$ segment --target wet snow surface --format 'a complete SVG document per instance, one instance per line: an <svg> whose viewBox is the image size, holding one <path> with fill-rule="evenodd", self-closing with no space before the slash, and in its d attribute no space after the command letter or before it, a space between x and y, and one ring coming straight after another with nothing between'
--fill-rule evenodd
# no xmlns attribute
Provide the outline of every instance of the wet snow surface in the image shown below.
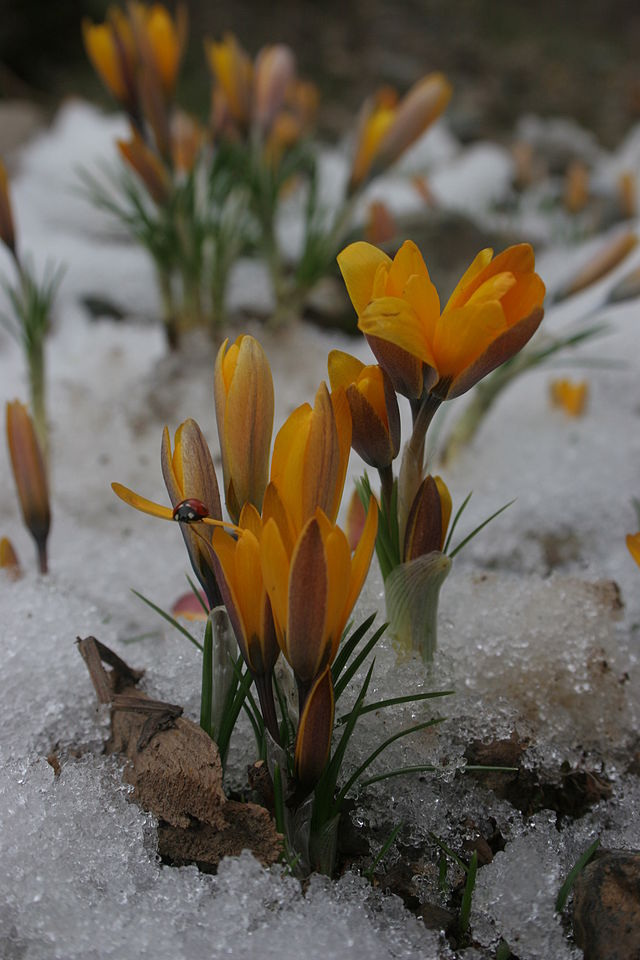
<svg viewBox="0 0 640 960"><path fill-rule="evenodd" d="M131 586L166 607L185 587L186 560L177 529L129 510L112 495L108 484L115 479L164 502L159 460L161 428L194 416L216 451L210 347L197 341L187 359L166 358L160 327L142 321L157 312L152 272L143 254L127 245L110 222L92 212L74 191L74 168L111 155L117 124L78 104L66 107L52 128L26 148L12 189L19 236L40 269L51 258L67 266L48 352L54 522L50 542L51 575L44 580L32 573L32 544L21 526L6 450L0 451L0 533L11 536L27 573L17 585L0 574L2 641L0 716L0 955L4 958L189 958L446 958L455 956L439 933L427 930L399 901L349 872L336 883L314 876L306 889L277 867L266 871L248 854L223 863L217 877L162 866L157 859L152 818L128 802L116 761L100 756L108 720L99 710L74 639L92 633L145 673L145 689L198 715L199 653L130 594ZM591 290L547 312L546 329L560 333L590 319L607 319L608 335L584 347L580 356L617 363L563 372L590 379L590 401L585 417L575 421L548 405L549 369L527 375L503 395L472 445L444 471L456 504L474 490L461 534L513 497L517 502L457 558L441 599L440 654L431 677L415 661L399 659L388 640L380 645L371 699L428 689L455 689L454 697L365 718L347 761L351 770L389 733L441 711L444 724L393 745L384 764L435 763L437 774L378 783L356 798L352 819L384 839L400 820L403 850L423 848L431 832L458 850L475 825L492 822L507 844L479 873L470 924L477 945L459 956L491 958L503 937L522 960L580 957L554 913L555 896L570 867L597 835L607 847L640 848L640 789L627 767L636 749L640 572L625 549L624 536L637 528L631 498L640 495L639 302L601 309L608 289L640 260L635 254ZM529 819L461 771L467 744L476 739L508 738L514 730L530 742L526 764L557 774L563 761L603 773L612 780L612 798L559 830L554 812L544 811ZM461 150L441 124L405 161L405 172L430 169L430 185L442 204L461 205L489 221L509 187L510 156L491 144ZM250 323L241 329L261 337L274 370L278 424L326 378L326 354L335 346L367 357L366 344L301 326L273 335ZM523 202L517 214L520 235L548 243L537 264L550 289L560 287L608 235L569 246L567 225ZM22 356L15 343L0 334L0 401L27 396ZM138 324L90 320L79 300L88 293L127 304ZM596 174L605 185L621 167L638 167L640 136L635 133L614 156L596 155ZM253 749L249 730L241 723L232 748L230 780L241 783ZM234 278L234 303L263 297L261 272L247 268ZM398 172L372 189L401 210L414 197ZM383 612L381 580L373 569L356 613ZM419 883L425 901L439 902L436 853ZM59 778L44 758L54 749L62 760ZM342 158L332 154L326 168L341 171ZM353 455L351 475L362 469Z"/></svg>

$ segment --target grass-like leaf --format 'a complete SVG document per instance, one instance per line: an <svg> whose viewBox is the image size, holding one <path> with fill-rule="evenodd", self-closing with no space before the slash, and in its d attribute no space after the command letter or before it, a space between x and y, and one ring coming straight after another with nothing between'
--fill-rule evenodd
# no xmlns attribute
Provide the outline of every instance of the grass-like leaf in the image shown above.
<svg viewBox="0 0 640 960"><path fill-rule="evenodd" d="M213 630L211 620L208 620L205 628L202 665L201 700L200 727L214 740L214 732L212 728L213 682Z"/></svg>
<svg viewBox="0 0 640 960"><path fill-rule="evenodd" d="M355 656L344 670L334 688L335 701L337 702L340 697L361 665L374 648L387 627L386 622L379 627L367 642L359 653Z"/></svg>
<svg viewBox="0 0 640 960"><path fill-rule="evenodd" d="M367 618L341 642L338 653L334 661L332 668L332 679L335 686L341 673L358 644L375 620L376 614L374 613Z"/></svg>
<svg viewBox="0 0 640 960"><path fill-rule="evenodd" d="M373 882L374 873L377 866L391 847L399 833L403 825L402 820L391 832L373 861L370 868L366 871L364 875L371 882Z"/></svg>
<svg viewBox="0 0 640 960"><path fill-rule="evenodd" d="M557 895L555 907L557 913L561 913L565 906L570 893L578 876L594 855L600 844L600 838L596 839L578 859L568 874Z"/></svg>
<svg viewBox="0 0 640 960"><path fill-rule="evenodd" d="M131 589L133 593L146 604L180 632L195 646L202 652L204 647L196 638L173 617L146 597L134 589Z"/></svg>
<svg viewBox="0 0 640 960"><path fill-rule="evenodd" d="M466 881L461 906L459 920L459 925L461 933L466 934L468 930L472 903L472 898L476 880L478 860L477 850L474 850L468 868Z"/></svg>
<svg viewBox="0 0 640 960"><path fill-rule="evenodd" d="M409 703L422 701L451 695L456 692L452 690L447 690L443 691L437 691L418 694L411 694L404 696L373 702L364 706L360 711L360 716L378 710L404 703ZM351 714L347 713L335 720L336 726L346 723Z"/></svg>
<svg viewBox="0 0 640 960"><path fill-rule="evenodd" d="M491 515L462 540L449 555L450 559L453 559L460 550L482 530L487 525L516 501L514 499L505 504Z"/></svg>

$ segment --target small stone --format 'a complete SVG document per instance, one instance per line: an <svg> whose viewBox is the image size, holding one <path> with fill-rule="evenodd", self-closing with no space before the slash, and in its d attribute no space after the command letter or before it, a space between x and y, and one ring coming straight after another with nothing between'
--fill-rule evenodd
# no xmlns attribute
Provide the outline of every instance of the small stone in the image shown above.
<svg viewBox="0 0 640 960"><path fill-rule="evenodd" d="M574 891L573 926L576 942L583 949L585 960L640 960L640 851L601 851L576 879Z"/></svg>

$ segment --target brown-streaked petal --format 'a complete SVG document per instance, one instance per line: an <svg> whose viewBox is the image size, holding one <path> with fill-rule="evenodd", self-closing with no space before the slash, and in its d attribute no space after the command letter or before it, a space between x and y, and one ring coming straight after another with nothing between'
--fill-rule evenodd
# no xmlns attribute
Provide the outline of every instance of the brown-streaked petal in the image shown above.
<svg viewBox="0 0 640 960"><path fill-rule="evenodd" d="M365 509L357 489L354 489L351 496L347 510L346 521L346 533L350 548L352 552L355 550L361 538L364 529L366 518L366 514Z"/></svg>
<svg viewBox="0 0 640 960"><path fill-rule="evenodd" d="M379 469L390 465L397 454L397 449L393 446L389 431L365 396L353 384L347 388L346 393L351 413L353 427L352 440L353 448L367 464Z"/></svg>
<svg viewBox="0 0 640 960"><path fill-rule="evenodd" d="M441 549L442 541L442 511L440 497L437 485L432 476L427 476L423 481L418 490L410 510L406 526L403 551L403 561L408 562L419 556Z"/></svg>
<svg viewBox="0 0 640 960"><path fill-rule="evenodd" d="M313 516L304 527L293 554L289 573L286 654L298 681L304 684L310 684L328 662L330 651L325 636L325 628L328 597L328 576L325 551L318 520Z"/></svg>
<svg viewBox="0 0 640 960"><path fill-rule="evenodd" d="M366 338L378 362L388 375L396 392L410 399L418 399L422 394L424 388L437 380L437 373L433 368L427 367L418 359L400 347L380 337L366 334Z"/></svg>
<svg viewBox="0 0 640 960"><path fill-rule="evenodd" d="M320 506L327 515L331 515L336 487L338 483L341 469L340 446L332 402L326 384L322 383L317 392L304 456L303 479L303 522L314 513L316 507Z"/></svg>
<svg viewBox="0 0 640 960"><path fill-rule="evenodd" d="M195 420L189 418L183 422L180 428L180 448L182 464L183 490L181 499L188 498L196 498L200 500L207 506L209 516L215 519L222 519L222 513L216 473L209 447L199 426Z"/></svg>
<svg viewBox="0 0 640 960"><path fill-rule="evenodd" d="M157 205L162 206L168 201L170 189L170 180L168 172L158 155L153 152L144 142L136 131L130 141L117 141L118 148L122 156L135 171L143 182L151 197Z"/></svg>
<svg viewBox="0 0 640 960"><path fill-rule="evenodd" d="M300 718L295 747L295 774L300 784L309 790L313 788L321 777L329 756L333 726L335 704L331 672L328 667L316 680L307 698Z"/></svg>
<svg viewBox="0 0 640 960"><path fill-rule="evenodd" d="M489 345L481 356L452 380L436 383L431 392L442 399L452 399L464 393L484 377L513 356L525 345L537 330L544 315L543 307L537 307L528 315L508 329Z"/></svg>
<svg viewBox="0 0 640 960"><path fill-rule="evenodd" d="M288 89L295 77L295 58L291 49L282 43L262 48L256 57L254 75L253 121L261 132L266 132L283 106Z"/></svg>

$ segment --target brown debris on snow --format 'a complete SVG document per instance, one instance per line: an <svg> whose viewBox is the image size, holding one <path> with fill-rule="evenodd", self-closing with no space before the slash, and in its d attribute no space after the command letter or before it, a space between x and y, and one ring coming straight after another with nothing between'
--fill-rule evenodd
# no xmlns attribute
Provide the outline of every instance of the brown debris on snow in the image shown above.
<svg viewBox="0 0 640 960"><path fill-rule="evenodd" d="M195 862L202 869L213 872L222 858L249 849L265 866L276 862L282 854L282 841L267 810L255 804L229 801L224 794L222 768L216 744L197 724L182 716L182 707L150 699L135 687L141 672L134 671L94 637L77 641L101 703L111 703L111 735L105 750L129 758L122 777L132 786L135 802L158 818L159 853L167 860L178 865ZM105 670L102 662L110 663L112 671Z"/></svg>

